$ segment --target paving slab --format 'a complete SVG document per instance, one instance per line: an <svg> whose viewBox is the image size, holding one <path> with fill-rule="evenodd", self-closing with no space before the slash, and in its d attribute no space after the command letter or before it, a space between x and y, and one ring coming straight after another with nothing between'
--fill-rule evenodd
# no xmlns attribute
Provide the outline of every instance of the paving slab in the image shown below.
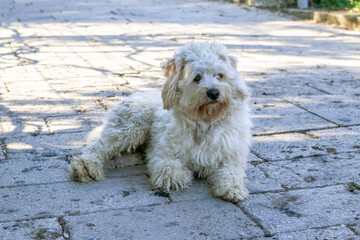
<svg viewBox="0 0 360 240"><path fill-rule="evenodd" d="M37 135L41 133L44 133L49 132L48 128L46 124L45 119L37 117L12 118L8 117L1 117L0 124L0 138L19 137L23 137L26 135Z"/></svg>
<svg viewBox="0 0 360 240"><path fill-rule="evenodd" d="M30 135L18 138L13 138L5 139L6 151L9 159L26 158L31 159L34 157L44 157L63 156L64 158L68 155L80 152L80 150L84 145L84 141L88 133L89 132L77 132L69 134L55 134L45 135L41 134L37 135Z"/></svg>
<svg viewBox="0 0 360 240"><path fill-rule="evenodd" d="M0 189L1 202L0 217L1 221L7 221L23 219L32 219L59 216L73 214L81 214L95 212L100 212L112 209L120 209L129 208L137 206L145 206L164 203L169 201L168 199L157 195L151 188L151 185L147 177L143 176L139 176L120 178L109 178L103 181L98 182L82 183L68 182L49 184L43 184Z"/></svg>
<svg viewBox="0 0 360 240"><path fill-rule="evenodd" d="M98 126L102 123L104 118L104 114L80 114L73 116L74 115L59 117L50 117L46 119L51 133L69 133L79 131L83 132L87 132L90 131Z"/></svg>
<svg viewBox="0 0 360 240"><path fill-rule="evenodd" d="M76 114L72 106L72 100L60 99L51 91L48 96L53 98L47 98L49 99L39 97L35 95L29 96L30 95L15 96L11 95L11 96L7 94L2 96L2 103L6 105L6 113L12 113L16 116L37 117L43 117L56 115L67 114ZM46 95L44 92L40 92L43 96Z"/></svg>
<svg viewBox="0 0 360 240"><path fill-rule="evenodd" d="M248 217L232 204L215 199L205 199L207 200L188 201L177 203L172 203L161 206L143 207L137 207L129 210L111 211L102 214L98 213L90 214L82 216L73 216L65 217L66 225L71 233L71 237L75 239L81 238L94 239L100 238L105 239L176 239L234 239L248 237L260 236L264 233Z"/></svg>
<svg viewBox="0 0 360 240"><path fill-rule="evenodd" d="M351 230L344 225L340 225L342 226L336 226L327 228L315 229L310 229L302 231L289 232L276 234L272 237L264 237L254 238L254 240L265 240L267 239L280 240L306 239L308 240L313 239L326 239L330 240L343 239L354 239L354 240L359 238L359 236L354 234Z"/></svg>
<svg viewBox="0 0 360 240"><path fill-rule="evenodd" d="M339 184L342 183L350 183L359 181L360 171L360 151L357 152L343 153L312 157L302 158L286 161L282 161L260 164L258 167L268 174L269 177L287 188L305 188L326 186Z"/></svg>
<svg viewBox="0 0 360 240"><path fill-rule="evenodd" d="M360 144L360 136L359 127L350 127L348 128L336 128L307 132L306 134L298 133L292 133L264 136L257 136L253 138L253 144L252 148L255 154L261 158L272 161L296 158L340 152L348 152L357 151Z"/></svg>
<svg viewBox="0 0 360 240"><path fill-rule="evenodd" d="M341 95L328 95L324 96L304 97L287 97L286 99L291 102L297 104L303 108L322 117L335 123L339 125L347 125L360 124L360 117L359 110L360 106L359 99L348 97Z"/></svg>
<svg viewBox="0 0 360 240"><path fill-rule="evenodd" d="M308 72L304 73L302 69L300 73L294 73L294 71L300 71L298 70L293 70L286 67L280 67L276 68L270 69L260 72L258 70L242 73L244 77L248 82L248 84L251 88L252 96L256 98L261 97L266 97L283 98L287 96L311 96L324 95L325 93L313 87L306 83L311 82L309 78L303 76Z"/></svg>
<svg viewBox="0 0 360 240"><path fill-rule="evenodd" d="M349 227L358 237L360 234L360 225L358 224L353 224L355 225L350 225Z"/></svg>
<svg viewBox="0 0 360 240"><path fill-rule="evenodd" d="M47 219L43 219L26 221L18 222L12 222L0 223L0 239L15 240L22 239L22 240L45 239L63 240L65 239L62 232L62 228L59 223L57 218L51 218Z"/></svg>
<svg viewBox="0 0 360 240"><path fill-rule="evenodd" d="M252 120L254 125L253 132L255 134L266 134L279 133L289 131L294 131L306 129L322 128L327 127L333 127L338 126L319 117L308 112L282 100L278 98L274 97L270 98L270 97L265 98L253 97L252 100ZM296 121L294 121L294 116L296 116Z"/></svg>
<svg viewBox="0 0 360 240"><path fill-rule="evenodd" d="M0 187L14 186L18 186L31 184L48 183L60 182L65 181L69 181L69 164L65 161L63 157L34 157L31 159L13 159L2 161L0 161Z"/></svg>
<svg viewBox="0 0 360 240"><path fill-rule="evenodd" d="M312 228L318 228L346 224L353 224L358 223L360 216L358 209L360 208L359 194L359 190L355 190L355 192L351 192L343 185L299 190L280 193L270 193L250 195L249 199L239 205L250 215L254 218L271 234L300 230L306 230Z"/></svg>
<svg viewBox="0 0 360 240"><path fill-rule="evenodd" d="M360 95L360 88L359 81L360 77L358 73L351 68L340 68L333 66L325 66L320 66L314 71L306 73L306 85L318 90L328 95L333 95L337 96L342 95L355 99L359 99ZM313 80L316 79L316 81Z"/></svg>
<svg viewBox="0 0 360 240"><path fill-rule="evenodd" d="M170 236L176 239L236 239L263 237L267 235L285 239L294 236L315 237L359 236L357 213L351 211L357 209L359 184L356 175L360 128L358 118L360 47L359 33L301 21L295 21L272 12L221 1L181 0L118 1L76 0L22 1L2 0L0 11L0 209L0 224L8 229L5 234L0 227L0 238L10 238L10 233L18 239L59 237L74 239L142 237L157 238ZM189 188L183 191L164 193L152 191L145 165L127 166L144 162L128 156L123 162L111 161L107 167L128 166L122 169L108 169L106 181L83 184L70 182L67 165L72 154L79 154L88 132L100 122L100 118L123 97L138 91L159 90L165 80L159 65L189 40L210 41L216 40L227 45L229 52L239 58L238 68L252 90L254 113L254 144L247 171L250 196L243 204L233 205L214 198L208 182L196 179ZM337 124L347 125L338 129Z"/></svg>
<svg viewBox="0 0 360 240"><path fill-rule="evenodd" d="M256 193L261 192L274 191L283 190L283 189L279 183L272 178L271 178L262 171L258 166L254 166L250 164L248 164L247 171L247 178L248 176L247 183L247 187L250 193Z"/></svg>

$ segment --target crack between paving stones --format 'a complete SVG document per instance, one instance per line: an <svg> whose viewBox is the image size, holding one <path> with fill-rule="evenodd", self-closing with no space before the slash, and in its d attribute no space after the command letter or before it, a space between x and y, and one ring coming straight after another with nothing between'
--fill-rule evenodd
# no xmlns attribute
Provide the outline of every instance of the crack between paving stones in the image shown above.
<svg viewBox="0 0 360 240"><path fill-rule="evenodd" d="M8 88L8 87L5 81L2 81L3 84L7 92L9 93L10 91Z"/></svg>
<svg viewBox="0 0 360 240"><path fill-rule="evenodd" d="M279 234L294 233L308 230L313 229L317 229L322 230L327 229L333 227L339 227L344 225L348 228L353 232L354 232L355 235L359 235L357 233L351 230L349 226L354 225L357 223L353 224L343 224L339 223L341 224L329 225L318 227L312 227L300 229L298 229L294 231L283 231L277 232L273 235Z"/></svg>
<svg viewBox="0 0 360 240"><path fill-rule="evenodd" d="M129 210L137 208L148 208L156 206L159 206L171 203L169 202L166 202L162 203L155 203L147 205L138 206L119 208L114 208L102 210L95 211L89 212L81 212L83 213L75 212L64 215L67 216L78 216L87 215L95 213L103 213L107 212L116 211ZM203 197L205 198L201 198L194 200L195 199L186 200L171 202L172 203L188 202L199 201L209 199L213 197ZM0 222L1 224L1 220Z"/></svg>
<svg viewBox="0 0 360 240"><path fill-rule="evenodd" d="M305 83L305 86L312 88L323 93L327 94L328 95L332 95L332 94L328 92L316 87L309 84L310 83Z"/></svg>
<svg viewBox="0 0 360 240"><path fill-rule="evenodd" d="M306 111L307 112L312 114L320 118L322 118L322 119L332 123L340 127L343 127L344 125L339 124L330 120L315 113L301 106L301 105L290 101L282 98L280 98L281 100L285 102L293 105Z"/></svg>
<svg viewBox="0 0 360 240"><path fill-rule="evenodd" d="M0 149L4 156L5 160L8 160L9 158L7 153L6 150L5 138L0 138Z"/></svg>
<svg viewBox="0 0 360 240"><path fill-rule="evenodd" d="M67 113L56 115L50 115L52 114L47 115L43 115L40 117L47 118L63 118L70 117L75 116L73 117L80 116L87 116L91 117L96 116L104 116L104 113L99 113L93 112L95 113L88 113L84 114L73 112L75 113ZM19 116L14 115L12 116L14 120L22 120L23 118L23 116ZM59 100L57 99L59 98L52 98L48 97L47 99ZM30 119L35 117L29 117ZM14 113L14 112L9 111L9 112Z"/></svg>
<svg viewBox="0 0 360 240"><path fill-rule="evenodd" d="M350 228L350 232L351 230L356 236L360 236L360 232L357 232L355 228L353 227L357 224L356 223L354 224L347 224L346 226L349 230Z"/></svg>
<svg viewBox="0 0 360 240"><path fill-rule="evenodd" d="M287 187L287 188L286 192L302 190L313 189L321 189L329 187L338 186L344 186L349 184L353 182L344 182L342 183L337 183L329 185L316 186L310 187Z"/></svg>
<svg viewBox="0 0 360 240"><path fill-rule="evenodd" d="M296 156L292 158L283 159L269 160L266 159L262 157L260 158L264 161L262 162L258 162L257 166L258 165L264 163L282 162L298 160L300 159L316 157L329 156L346 153L357 153L357 150L355 149L351 151L342 151L330 153L319 154L315 154L303 156ZM255 154L255 152L250 152L252 153L258 157L258 154Z"/></svg>
<svg viewBox="0 0 360 240"><path fill-rule="evenodd" d="M317 128L301 129L295 130L283 131L277 132L261 133L257 133L253 134L253 137L262 136L268 136L281 134L292 133L306 133L310 131L315 131L331 129L344 127L346 126L331 126L327 127ZM351 127L350 125L349 127Z"/></svg>
<svg viewBox="0 0 360 240"><path fill-rule="evenodd" d="M62 132L46 133L41 133L37 136L42 136L59 135L63 134L80 133L88 133L91 131L87 130L80 130L76 131ZM13 139L22 139L25 137L23 136L17 136L15 137L11 138ZM29 134L23 134L27 136L31 135L31 133Z"/></svg>
<svg viewBox="0 0 360 240"><path fill-rule="evenodd" d="M45 123L46 127L47 127L50 134L51 135L52 135L55 133L51 130L50 123L46 117L43 118L43 119Z"/></svg>
<svg viewBox="0 0 360 240"><path fill-rule="evenodd" d="M128 210L138 208L142 208L158 206L165 204L163 203L155 203L151 204L143 206L137 206L121 208L113 208L104 210L100 210L96 211L79 213L80 212L75 212L59 216L59 217L53 216L55 215L40 217L26 218L20 219L16 219L0 221L0 223L17 222L29 221L40 220L45 219L58 218L58 220L68 216L74 216L87 215L95 213L102 213L114 211Z"/></svg>
<svg viewBox="0 0 360 240"><path fill-rule="evenodd" d="M250 152L253 154L263 162L261 163L268 162L268 160L259 155L259 154L254 151L256 150L250 149Z"/></svg>
<svg viewBox="0 0 360 240"><path fill-rule="evenodd" d="M57 184L64 183L73 182L71 181L57 181L59 182L43 183L38 183L30 184L16 185L4 186L0 186L0 189L13 188L22 187L37 186L48 185Z"/></svg>
<svg viewBox="0 0 360 240"><path fill-rule="evenodd" d="M98 104L99 103L102 108L107 111L109 110L108 105L107 107L103 101L104 98L99 98L95 100Z"/></svg>
<svg viewBox="0 0 360 240"><path fill-rule="evenodd" d="M233 204L238 208L252 221L261 229L264 234L265 237L271 237L272 235L270 231L263 226L260 222L260 220L253 215L248 212L241 204Z"/></svg>
<svg viewBox="0 0 360 240"><path fill-rule="evenodd" d="M262 136L268 136L281 134L292 133L301 133L305 134L308 132L313 131L317 131L331 129L340 128L344 128L355 127L360 126L360 124L351 124L349 125L333 126L318 128L313 128L305 129L293 130L276 132L262 133L257 133L253 134L253 137Z"/></svg>
<svg viewBox="0 0 360 240"><path fill-rule="evenodd" d="M337 184L319 186L307 187L300 188L302 187L296 188L288 188L288 190L276 190L262 191L250 193L251 194L256 194L273 193L277 193L289 191L304 190L309 189L324 188L334 186L345 185L353 183L353 181L349 181L351 182L335 183ZM47 183L27 184L22 185L4 186L0 186L0 189L14 188L23 187L40 186L45 185L49 185L65 183L71 183L74 181L60 181L58 182ZM141 174L137 175L113 177L110 177L114 179L116 178L120 178L118 179L124 178L143 175L145 174ZM171 203L175 203L178 201L174 201L172 197L171 198L171 199L168 198ZM201 199L206 199L211 198L209 197L207 198L203 198ZM87 184L85 183L79 183L82 184ZM183 200L186 201L188 200Z"/></svg>
<svg viewBox="0 0 360 240"><path fill-rule="evenodd" d="M64 238L65 239L70 239L70 237L71 235L69 230L66 225L67 224L64 218L64 216L61 216L57 218L58 220L58 222L62 229L62 235Z"/></svg>
<svg viewBox="0 0 360 240"><path fill-rule="evenodd" d="M0 189L12 188L25 187L37 186L48 185L58 184L65 183L71 183L86 184L90 182L80 182L74 181L68 180L70 181L60 181L48 183L34 183L30 184L16 185L4 186L0 186ZM140 174L136 174L124 176L110 176L106 178L117 179L117 178L119 179L131 177L138 176L146 175L146 173L138 173ZM96 181L91 181L94 182L98 182Z"/></svg>

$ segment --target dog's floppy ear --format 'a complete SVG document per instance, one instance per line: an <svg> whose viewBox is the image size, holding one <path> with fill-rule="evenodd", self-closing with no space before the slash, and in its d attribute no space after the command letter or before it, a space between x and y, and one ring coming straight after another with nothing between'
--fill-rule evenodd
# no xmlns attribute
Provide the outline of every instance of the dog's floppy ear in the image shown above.
<svg viewBox="0 0 360 240"><path fill-rule="evenodd" d="M178 68L180 68L182 64L180 61L176 62L177 61L173 58L172 58L162 64L162 68L165 76L167 79L163 86L161 96L162 96L163 104L163 108L169 110L173 107L177 100L179 96L179 90L177 84L180 74L181 69Z"/></svg>
<svg viewBox="0 0 360 240"><path fill-rule="evenodd" d="M233 68L237 69L237 66L238 58L234 56L230 55L228 55L228 57L230 64Z"/></svg>
<svg viewBox="0 0 360 240"><path fill-rule="evenodd" d="M235 88L236 94L236 98L237 98L243 101L244 100L250 96L250 92L243 78L239 75L236 80Z"/></svg>
<svg viewBox="0 0 360 240"><path fill-rule="evenodd" d="M236 91L236 97L241 100L244 100L249 97L250 93L250 92L247 86L246 85L244 80L240 75L237 70L237 66L238 58L234 56L230 55L226 56L228 57L230 65L235 69L238 75L237 80L236 78L236 83L235 87Z"/></svg>

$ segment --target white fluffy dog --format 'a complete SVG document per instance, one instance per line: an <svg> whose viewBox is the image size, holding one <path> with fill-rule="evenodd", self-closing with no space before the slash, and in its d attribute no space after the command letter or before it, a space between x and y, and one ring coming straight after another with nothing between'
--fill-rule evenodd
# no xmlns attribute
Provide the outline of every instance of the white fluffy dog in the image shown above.
<svg viewBox="0 0 360 240"><path fill-rule="evenodd" d="M97 138L93 139L83 150L79 158L74 158L71 162L71 178L77 181L101 180L104 178L103 163L125 152L133 152L141 146L146 145L147 165L151 182L154 188L165 191L182 189L188 187L194 176L208 179L211 183L214 195L228 201L235 202L243 200L249 195L245 185L245 173L247 157L251 140L251 125L247 100L249 92L244 81L238 72L236 67L237 59L228 55L226 48L222 44L215 42L190 42L177 51L173 57L163 64L163 70L167 79L160 94L156 93L138 93L126 98L110 112Z"/></svg>

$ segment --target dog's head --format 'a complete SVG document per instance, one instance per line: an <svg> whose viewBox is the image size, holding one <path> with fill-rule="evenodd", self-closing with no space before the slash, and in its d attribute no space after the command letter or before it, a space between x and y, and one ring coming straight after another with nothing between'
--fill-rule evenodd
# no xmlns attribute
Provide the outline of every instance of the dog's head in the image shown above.
<svg viewBox="0 0 360 240"><path fill-rule="evenodd" d="M174 57L165 62L162 66L165 76L167 79L162 90L163 107L168 110L173 109L182 113L195 120L201 120L213 123L220 119L227 113L234 101L243 101L248 97L249 93L244 81L241 77L237 70L237 61L236 57L228 55L225 46L216 42L197 42L191 41L175 53Z"/></svg>

